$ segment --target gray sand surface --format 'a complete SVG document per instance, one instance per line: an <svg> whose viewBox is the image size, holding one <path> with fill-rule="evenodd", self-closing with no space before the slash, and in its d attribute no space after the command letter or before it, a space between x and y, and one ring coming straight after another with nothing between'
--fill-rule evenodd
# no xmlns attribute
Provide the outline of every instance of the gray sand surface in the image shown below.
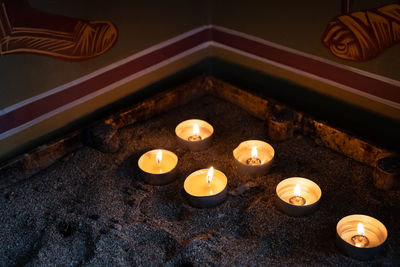
<svg viewBox="0 0 400 267"><path fill-rule="evenodd" d="M282 142L270 142L276 151L276 161L268 175L254 178L239 174L235 166L232 151L240 142L250 139L258 139L267 141L265 124L234 105L210 96L205 96L186 105L148 120L120 130L119 134L123 143L121 149L116 154L105 154L85 146L27 180L0 191L0 266L26 265L31 266L156 266L163 265L178 266L227 265L232 266L255 265L367 265L400 264L400 191L381 192L374 188L372 182L372 169L316 144L309 138L299 135L290 140ZM375 260L364 262L352 259L340 253L334 243L337 222L343 217L352 214L365 214L376 218L386 225L389 233L386 256ZM230 193L226 201L218 207L209 209L197 209L188 205L182 193L184 178L194 171L211 165L227 174ZM316 182L322 189L322 199L318 211L308 217L294 218L281 213L275 206L275 187L281 180L294 176L306 177ZM177 181L165 186L152 186L144 184L138 174L137 161L141 154L155 148L164 148L175 152L179 157ZM213 144L209 149L199 152L191 152L180 146L175 138L174 129L179 122L190 118L201 118L212 124L215 130Z"/></svg>

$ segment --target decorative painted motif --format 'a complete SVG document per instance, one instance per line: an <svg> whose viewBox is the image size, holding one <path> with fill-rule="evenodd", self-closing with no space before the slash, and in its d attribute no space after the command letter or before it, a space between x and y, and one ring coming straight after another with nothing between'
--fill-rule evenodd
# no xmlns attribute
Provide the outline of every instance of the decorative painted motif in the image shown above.
<svg viewBox="0 0 400 267"><path fill-rule="evenodd" d="M29 53L45 55L70 60L86 60L103 54L113 47L118 37L118 32L115 26L111 22L105 21L89 21L81 19L69 18L52 14L41 12L29 6L28 1L24 0L11 0L13 1L0 0L0 55L4 55L16 53Z"/></svg>
<svg viewBox="0 0 400 267"><path fill-rule="evenodd" d="M375 9L370 9L363 11L359 11L339 16L330 21L323 35L322 41L325 46L336 56L343 59L353 61L367 61L377 56L386 49L400 41L400 4L391 4ZM349 10L348 0L346 10Z"/></svg>

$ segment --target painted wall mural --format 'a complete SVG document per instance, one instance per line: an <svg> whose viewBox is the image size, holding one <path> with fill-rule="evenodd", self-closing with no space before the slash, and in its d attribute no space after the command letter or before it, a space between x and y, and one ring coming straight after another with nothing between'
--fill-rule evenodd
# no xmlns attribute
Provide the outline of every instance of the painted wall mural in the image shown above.
<svg viewBox="0 0 400 267"><path fill-rule="evenodd" d="M323 44L336 56L345 60L361 62L369 60L377 56L386 49L400 41L400 4L390 4L383 7L354 12L339 16L330 21L323 35L322 40ZM349 1L344 2L344 9L348 12L350 8Z"/></svg>
<svg viewBox="0 0 400 267"><path fill-rule="evenodd" d="M117 40L118 34L117 28L110 21L90 21L82 19L66 17L39 11L31 7L27 0L0 0L0 55L4 55L16 53L30 53L50 56L68 60L86 60L103 54L112 48Z"/></svg>

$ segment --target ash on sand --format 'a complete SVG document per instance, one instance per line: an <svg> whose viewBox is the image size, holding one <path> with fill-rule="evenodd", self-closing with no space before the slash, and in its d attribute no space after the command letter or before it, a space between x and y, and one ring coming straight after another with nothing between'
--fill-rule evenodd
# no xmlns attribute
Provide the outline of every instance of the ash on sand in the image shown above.
<svg viewBox="0 0 400 267"><path fill-rule="evenodd" d="M126 266L139 265L145 266L250 265L368 265L400 264L400 191L381 192L372 186L372 169L314 143L306 137L298 136L282 143L270 142L276 150L276 160L269 174L261 177L252 178L238 173L234 163L232 151L242 141L252 139L268 140L265 124L234 105L207 95L186 105L148 120L120 130L118 134L122 143L118 153L106 154L86 146L29 179L0 191L0 266L21 265L35 266L44 265ZM336 223L343 217L355 213L373 216L385 224L389 233L387 252L384 257L368 262L357 261L341 254L334 245ZM275 188L279 181L292 176L306 177L316 182L322 189L322 199L318 211L308 217L292 218L276 210L274 203ZM197 209L188 205L182 194L184 178L192 172L211 165L227 174L230 193L223 205L210 209ZM137 161L141 154L155 148L164 148L175 152L179 157L177 181L165 186L152 186L144 184L138 175ZM191 118L204 119L213 125L215 130L213 144L209 149L199 152L191 152L179 146L174 133L175 126L180 122Z"/></svg>

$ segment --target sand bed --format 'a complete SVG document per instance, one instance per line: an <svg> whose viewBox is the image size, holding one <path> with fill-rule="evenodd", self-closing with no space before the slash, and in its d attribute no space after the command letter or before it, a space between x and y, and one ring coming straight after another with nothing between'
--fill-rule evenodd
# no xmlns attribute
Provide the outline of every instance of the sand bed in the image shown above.
<svg viewBox="0 0 400 267"><path fill-rule="evenodd" d="M148 266L169 265L173 266L228 265L327 265L400 264L400 191L379 192L372 185L372 168L316 144L311 139L297 134L293 139L282 142L272 142L267 139L265 122L255 118L232 104L210 96L205 96L179 108L170 111L146 121L121 129L118 134L123 143L120 150L114 154L106 154L89 147L85 147L59 161L29 179L4 189L0 191L0 266L16 265L127 266L137 265ZM369 215L378 219L386 225L389 235L386 257L365 262L352 259L340 253L334 244L336 224L343 217L355 213ZM318 211L308 217L294 218L281 213L275 206L275 187L282 179L295 176L308 177L322 188L322 199ZM213 165L228 176L229 196L222 205L211 209L197 209L188 205L182 193L184 178L193 171ZM239 174L234 163L232 151L241 142L250 139L267 140L276 150L276 161L268 175L254 178ZM179 156L177 181L165 186L152 186L144 184L138 174L137 161L141 154L155 148L166 148ZM213 144L209 149L199 152L191 152L180 146L174 134L175 125L188 118L201 118L212 124L215 130Z"/></svg>

